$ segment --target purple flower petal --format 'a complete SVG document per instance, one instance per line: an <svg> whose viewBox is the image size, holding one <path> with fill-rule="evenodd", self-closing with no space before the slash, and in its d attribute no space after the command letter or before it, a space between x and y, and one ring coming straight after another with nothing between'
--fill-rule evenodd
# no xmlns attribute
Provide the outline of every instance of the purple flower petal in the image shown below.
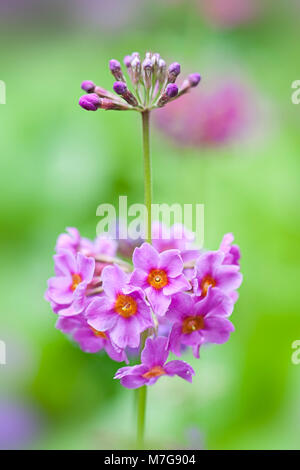
<svg viewBox="0 0 300 470"><path fill-rule="evenodd" d="M154 288L147 288L146 292L147 294L148 299L155 314L159 316L163 316L166 312L167 311L171 301L171 297L167 296L166 297L162 291L163 290L157 290Z"/></svg>
<svg viewBox="0 0 300 470"><path fill-rule="evenodd" d="M158 268L163 270L167 273L168 277L174 278L175 277L181 274L183 269L183 263L179 250L167 250L160 254L159 259L160 257L159 262Z"/></svg>
<svg viewBox="0 0 300 470"><path fill-rule="evenodd" d="M222 265L216 269L215 276L216 281L218 287L222 288L224 291L229 292L235 290L241 286L242 280L242 275L239 271L239 267L234 265Z"/></svg>
<svg viewBox="0 0 300 470"><path fill-rule="evenodd" d="M86 283L90 283L92 280L95 268L95 259L91 257L87 257L80 253L78 253L77 258L78 272L81 276L82 280L88 281Z"/></svg>
<svg viewBox="0 0 300 470"><path fill-rule="evenodd" d="M71 278L63 277L53 277L48 280L48 289L47 293L50 299L58 304L67 305L71 303L73 299L73 293L71 289L72 282Z"/></svg>
<svg viewBox="0 0 300 470"><path fill-rule="evenodd" d="M164 370L166 371L167 375L172 376L177 375L191 383L192 382L192 378L195 374L194 370L190 365L183 361L179 360L173 360L164 365Z"/></svg>
<svg viewBox="0 0 300 470"><path fill-rule="evenodd" d="M63 249L60 253L53 256L55 263L55 268L57 275L63 276L67 276L71 274L76 273L77 268L76 259L74 255L71 251Z"/></svg>
<svg viewBox="0 0 300 470"><path fill-rule="evenodd" d="M137 286L143 289L146 289L149 285L147 281L147 275L144 270L139 269L135 269L132 274L130 278L130 284Z"/></svg>
<svg viewBox="0 0 300 470"><path fill-rule="evenodd" d="M173 352L173 353L179 357L181 356L181 345L182 329L182 325L179 323L174 323L173 326L169 335L168 342L168 349Z"/></svg>
<svg viewBox="0 0 300 470"><path fill-rule="evenodd" d="M168 310L166 314L166 317L173 322L183 319L186 315L187 317L193 309L195 304L194 297L187 293L179 293L172 296L172 301Z"/></svg>
<svg viewBox="0 0 300 470"><path fill-rule="evenodd" d="M128 318L124 318L120 316L114 326L109 330L110 336L112 340L118 347L123 349L128 346L134 348L139 347L140 341L140 332L138 327L138 323L137 319L133 316Z"/></svg>
<svg viewBox="0 0 300 470"><path fill-rule="evenodd" d="M87 308L86 313L88 324L98 331L105 331L110 329L114 327L116 323L118 318L118 314L113 310L113 304L108 298L103 296L95 299L91 302Z"/></svg>
<svg viewBox="0 0 300 470"><path fill-rule="evenodd" d="M203 331L203 335L205 342L220 344L225 343L230 338L230 333L234 331L234 327L230 321L223 317L219 317L216 316L212 317L207 317L205 320L205 327Z"/></svg>
<svg viewBox="0 0 300 470"><path fill-rule="evenodd" d="M103 288L106 294L110 297L116 298L116 297L122 290L122 289L126 283L128 278L125 272L121 268L116 265L112 266L106 266L103 270L102 274Z"/></svg>
<svg viewBox="0 0 300 470"><path fill-rule="evenodd" d="M163 288L163 291L164 295L172 295L177 293L181 291L189 290L191 289L191 285L190 284L184 275L182 274L175 278L170 278L169 281L168 285Z"/></svg>
<svg viewBox="0 0 300 470"><path fill-rule="evenodd" d="M133 263L135 267L144 271L148 273L153 269L158 267L159 261L159 255L157 251L151 245L147 243L143 243L141 247L135 249L133 255Z"/></svg>
<svg viewBox="0 0 300 470"><path fill-rule="evenodd" d="M142 363L146 365L150 369L155 366L163 366L167 359L170 352L167 349L167 337L158 337L154 339L147 338L144 349L141 354L141 359Z"/></svg>
<svg viewBox="0 0 300 470"><path fill-rule="evenodd" d="M207 294L204 298L195 304L195 314L203 315L204 317L213 315L228 316L232 314L233 308L233 302L231 298L219 288L213 288L209 287Z"/></svg>

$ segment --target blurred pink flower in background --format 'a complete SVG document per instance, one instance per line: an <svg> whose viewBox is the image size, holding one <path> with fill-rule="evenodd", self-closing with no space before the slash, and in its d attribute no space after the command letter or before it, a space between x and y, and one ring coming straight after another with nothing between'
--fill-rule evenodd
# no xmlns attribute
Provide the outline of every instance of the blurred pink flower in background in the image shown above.
<svg viewBox="0 0 300 470"><path fill-rule="evenodd" d="M247 23L249 23L258 18L261 12L261 3L256 0L197 0L199 9L206 21L215 26L226 28L232 28Z"/></svg>
<svg viewBox="0 0 300 470"><path fill-rule="evenodd" d="M238 82L229 80L225 81L223 80L221 84L214 86L213 89L208 89L204 86L191 95L185 95L184 99L179 99L171 103L167 107L157 111L156 116L156 121L157 127L173 140L178 146L199 147L203 147L218 146L226 144L243 136L249 130L253 123L254 103L252 94L247 87Z"/></svg>

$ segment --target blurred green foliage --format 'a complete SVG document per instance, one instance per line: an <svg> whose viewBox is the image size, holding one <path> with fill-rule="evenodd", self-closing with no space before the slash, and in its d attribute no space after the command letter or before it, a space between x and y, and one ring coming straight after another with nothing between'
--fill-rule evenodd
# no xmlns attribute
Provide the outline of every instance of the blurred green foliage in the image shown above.
<svg viewBox="0 0 300 470"><path fill-rule="evenodd" d="M110 90L113 83L106 64L111 57L119 59L132 50L157 50L169 60L182 62L184 71L200 71L205 78L206 68L220 59L237 64L247 78L271 105L272 123L265 123L260 140L230 147L207 150L178 149L153 128L152 145L155 202L205 203L205 246L212 249L218 246L224 233L232 231L242 251L242 269L244 281L233 317L236 330L228 344L204 349L200 361L190 359L198 374L192 386L175 379L161 380L149 393L147 436L149 447L187 447L186 430L192 427L199 429L206 448L299 448L300 394L300 368L291 363L291 343L300 337L298 288L300 255L299 190L300 108L291 104L291 82L299 78L298 23L291 13L274 8L257 23L230 30L221 31L207 26L190 3L157 5L149 2L145 18L120 31L57 29L52 25L30 29L24 26L14 30L4 27L0 34L1 62L0 77L7 85L7 104L0 107L1 183L1 305L0 334L21 337L34 357L34 364L21 379L11 374L7 380L2 368L1 390L34 403L44 417L45 427L34 447L47 448L121 448L135 444L134 393L123 389L112 378L119 365L100 355L92 356L82 352L54 328L55 318L43 297L47 278L53 274L52 254L57 235L67 226L77 226L83 235L93 237L97 221L96 208L102 202L116 203L120 194L128 195L129 203L142 202L143 193L140 121L137 115L113 112L86 113L77 104L82 79L91 79Z"/></svg>

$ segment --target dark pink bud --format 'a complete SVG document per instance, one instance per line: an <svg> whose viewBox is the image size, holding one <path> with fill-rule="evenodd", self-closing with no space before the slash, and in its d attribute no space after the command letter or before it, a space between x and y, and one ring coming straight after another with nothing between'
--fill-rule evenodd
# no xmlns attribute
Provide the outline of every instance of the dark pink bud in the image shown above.
<svg viewBox="0 0 300 470"><path fill-rule="evenodd" d="M176 84L175 83L171 83L167 85L166 89L166 93L169 98L173 98L173 97L177 96L178 92L178 88Z"/></svg>
<svg viewBox="0 0 300 470"><path fill-rule="evenodd" d="M86 80L87 81L83 81L81 85L81 88L88 93L92 93L94 91L95 85L92 81Z"/></svg>
<svg viewBox="0 0 300 470"><path fill-rule="evenodd" d="M80 97L79 101L79 105L86 110L93 111L95 111L100 107L101 101L97 94L93 93L85 95L84 95Z"/></svg>
<svg viewBox="0 0 300 470"><path fill-rule="evenodd" d="M198 85L201 79L201 78L200 74L196 73L195 73L188 75L188 80L190 84L191 87L194 87Z"/></svg>
<svg viewBox="0 0 300 470"><path fill-rule="evenodd" d="M127 87L125 83L121 81L118 81L114 83L113 88L116 93L120 95L124 95L126 93L127 89Z"/></svg>

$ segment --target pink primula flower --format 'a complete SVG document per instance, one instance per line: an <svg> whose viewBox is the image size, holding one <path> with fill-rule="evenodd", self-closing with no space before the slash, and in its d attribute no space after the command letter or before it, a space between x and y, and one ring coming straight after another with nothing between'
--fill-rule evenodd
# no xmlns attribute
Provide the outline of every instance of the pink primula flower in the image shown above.
<svg viewBox="0 0 300 470"><path fill-rule="evenodd" d="M232 264L224 264L225 255L224 251L218 250L220 251L209 251L202 254L197 260L194 272L194 279L191 280L194 289L194 293L202 297L202 298L206 296L209 287L215 288L216 287L229 295L235 292L242 282L242 275L239 271L239 266Z"/></svg>
<svg viewBox="0 0 300 470"><path fill-rule="evenodd" d="M92 353L96 353L104 349L110 358L118 362L126 361L128 363L126 355L124 351L113 344L107 332L99 331L91 327L87 322L84 316L80 314L72 317L59 317L56 323L56 328L66 334L70 335L74 341L78 343L81 349L85 352Z"/></svg>
<svg viewBox="0 0 300 470"><path fill-rule="evenodd" d="M59 315L68 316L72 316L80 313L84 310L86 303L86 291L89 284L92 281L95 268L95 260L79 253L75 255L71 252L67 250L62 250L59 254L54 255L56 276L48 279L48 288L46 292L46 299L50 301Z"/></svg>
<svg viewBox="0 0 300 470"><path fill-rule="evenodd" d="M130 366L119 369L115 375L114 379L120 379L122 385L127 388L133 389L138 388L144 385L154 385L159 378L160 377L165 375L172 376L176 375L192 383L192 377L195 373L192 367L184 361L174 360L166 363L169 353L167 346L167 338L163 337L158 337L154 339L147 338L145 346L141 354L141 363L142 364L130 367Z"/></svg>
<svg viewBox="0 0 300 470"><path fill-rule="evenodd" d="M86 311L88 324L97 330L108 332L112 341L120 348L124 348L128 346L134 348L138 347L140 343L140 334L147 329L154 326L149 305L146 303L145 296L142 290L138 287L130 285L128 275L119 267L115 265L105 267L102 274L102 278L104 295L96 298L90 303Z"/></svg>
<svg viewBox="0 0 300 470"><path fill-rule="evenodd" d="M143 289L146 294L154 313L161 316L164 315L171 301L171 296L180 291L188 290L191 288L190 284L183 273L183 261L178 250L169 250L159 253L154 247L145 242L140 248L136 248L133 254L133 262L135 269L131 277L131 283Z"/></svg>
<svg viewBox="0 0 300 470"><path fill-rule="evenodd" d="M195 357L199 359L199 349L202 344L207 343L214 343L221 344L227 341L234 328L232 324L226 317L232 313L233 308L233 304L230 298L219 289L213 289L210 287L206 296L203 300L199 300L199 297L184 293L180 293L174 296L171 304L166 316L172 323L172 329L169 336L168 346L173 353L180 356L182 351L182 345L191 346Z"/></svg>

